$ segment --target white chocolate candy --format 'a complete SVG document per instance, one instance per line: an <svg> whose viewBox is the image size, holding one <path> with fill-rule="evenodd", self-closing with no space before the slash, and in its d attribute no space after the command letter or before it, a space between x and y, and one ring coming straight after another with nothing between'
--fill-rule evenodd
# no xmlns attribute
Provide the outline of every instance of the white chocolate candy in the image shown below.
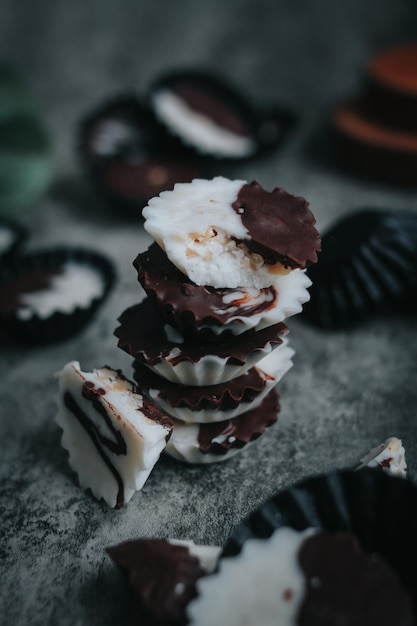
<svg viewBox="0 0 417 626"><path fill-rule="evenodd" d="M243 443L239 446L232 445L236 442L234 421L242 420L243 415L239 415L235 420L229 420L217 423L222 426L223 430L211 439L212 444L227 445L222 454L211 451L203 451L200 446L199 438L201 429L207 428L207 424L186 423L178 420L174 420L174 430L165 450L168 455L179 461L194 464L206 464L222 462L229 459L246 447L252 445L263 431L258 433L252 440ZM264 431L267 427L271 424L265 424ZM258 410L262 411L262 404Z"/></svg>
<svg viewBox="0 0 417 626"><path fill-rule="evenodd" d="M280 408L279 397L276 390L272 390L264 399L259 406L230 420L206 424L197 424L182 422L175 420L173 432L165 450L167 454L180 461L195 464L203 464L220 462L229 459L241 450L260 438L263 433L277 421Z"/></svg>
<svg viewBox="0 0 417 626"><path fill-rule="evenodd" d="M224 327L215 325L205 326L203 325L199 326L199 330L208 329L215 334L220 335L225 329L237 336L250 329L261 330L275 324L280 323L290 317L300 313L304 303L310 299L310 295L308 289L311 285L311 281L303 269L295 269L287 274L282 274L274 277L271 284L276 289L277 297L273 305L268 309L249 315L241 314L236 306L236 315L232 316ZM236 299L242 291L236 290ZM230 293L226 296L230 299L234 296ZM224 310L215 312L221 315ZM231 308L233 305L233 300L231 300Z"/></svg>
<svg viewBox="0 0 417 626"><path fill-rule="evenodd" d="M211 354L203 356L200 360L194 363L186 359L176 362L177 350L173 349L166 357L149 366L154 372L170 381L178 384L198 386L214 385L229 381L243 374L252 367L258 363L258 361L270 353L275 346L268 342L264 347L252 352L246 362L242 364L229 363L227 358Z"/></svg>
<svg viewBox="0 0 417 626"><path fill-rule="evenodd" d="M195 423L204 423L224 421L235 417L260 405L262 401L288 371L293 365L292 358L295 352L288 344L288 340L284 338L283 343L265 357L259 361L254 368L265 381L263 389L256 395L254 399L248 402L240 402L236 407L224 410L208 407L201 410L193 410L187 406L181 406L175 407L170 405L166 400L161 397L159 389L149 389L148 393L155 403L163 412L180 421ZM140 387L140 379L138 383Z"/></svg>
<svg viewBox="0 0 417 626"><path fill-rule="evenodd" d="M62 266L60 273L53 276L50 284L47 288L20 294L21 303L16 312L19 319L26 320L36 315L44 319L49 317L56 312L71 313L78 307L83 308L89 307L95 298L102 296L105 287L103 278L100 273L88 265L73 262L69 262Z"/></svg>
<svg viewBox="0 0 417 626"><path fill-rule="evenodd" d="M206 453L201 452L198 441L199 431L201 425L196 423L187 423L174 420L174 429L173 434L165 450L168 455L179 461L194 464L206 464L222 462L229 459L240 451L240 448L229 448L225 454L215 454L210 452ZM228 436L227 433L220 435L219 439ZM249 442L245 447L250 444Z"/></svg>
<svg viewBox="0 0 417 626"><path fill-rule="evenodd" d="M301 533L285 527L276 531L269 540L253 539L246 541L240 554L232 558L225 558L220 561L219 571L212 575L199 579L197 583L198 597L191 601L187 609L187 614L190 620L190 626L211 626L215 624L231 626L295 626L299 609L304 598L305 578L298 561L298 555L300 547L307 537L316 531L309 529Z"/></svg>
<svg viewBox="0 0 417 626"><path fill-rule="evenodd" d="M230 180L223 177L217 177L212 180L195 179L190 183L177 183L172 191L164 191L157 197L152 198L143 210L145 220L144 227L164 250L173 264L197 285L207 285L217 288L253 287L258 288L270 287L279 272L285 272L284 268L278 264L268 265L261 256L248 250L243 240L250 240L250 236L239 215L232 207L241 188L248 183L243 180Z"/></svg>
<svg viewBox="0 0 417 626"><path fill-rule="evenodd" d="M405 459L405 450L400 439L392 437L370 451L366 456L361 459L361 464L357 469L361 469L365 467L375 468L379 468L392 475L405 478L407 465Z"/></svg>
<svg viewBox="0 0 417 626"><path fill-rule="evenodd" d="M193 110L182 98L168 89L160 89L153 95L152 102L155 113L169 128L172 133L178 135L186 143L191 145L201 153L221 157L248 157L256 151L256 143L251 137L239 135L221 126L206 116Z"/></svg>
<svg viewBox="0 0 417 626"><path fill-rule="evenodd" d="M243 363L238 362L227 356L221 356L214 353L202 353L198 360L190 360L186 358L180 358L182 354L182 344L187 345L186 341L179 331L165 324L162 332L168 340L176 343L169 353L152 363L146 363L148 367L164 378L178 384L196 386L216 385L229 381L242 375L275 349L279 344L269 341L255 349L251 352Z"/></svg>
<svg viewBox="0 0 417 626"><path fill-rule="evenodd" d="M161 413L126 379L117 371L106 367L83 373L78 362L74 361L67 364L56 374L59 385L58 400L59 410L55 420L63 430L62 445L69 453L69 464L78 475L82 489L90 489L97 499L103 498L109 506L119 508L129 501L135 492L142 488L164 448L172 431L172 421Z"/></svg>

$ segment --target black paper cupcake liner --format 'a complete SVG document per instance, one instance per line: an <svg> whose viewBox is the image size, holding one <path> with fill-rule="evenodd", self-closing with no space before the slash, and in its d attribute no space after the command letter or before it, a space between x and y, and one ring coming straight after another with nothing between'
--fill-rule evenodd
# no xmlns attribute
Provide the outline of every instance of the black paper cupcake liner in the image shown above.
<svg viewBox="0 0 417 626"><path fill-rule="evenodd" d="M322 250L317 264L308 268L307 273L313 283L310 289L310 302L304 306L303 318L323 328L342 328L351 326L372 313L393 311L406 301L416 287L415 274L417 266L417 215L370 209L365 209L349 215L337 222L322 238Z"/></svg>
<svg viewBox="0 0 417 626"><path fill-rule="evenodd" d="M359 471L342 470L306 479L268 499L235 528L224 547L222 557L231 557L239 553L247 540L253 538L268 539L276 529L287 526L299 531L312 527L332 532L344 531L354 533L365 551L379 554L397 573L412 595L415 603L417 598L417 579L415 575L415 564L417 556L417 539L415 531L417 524L417 486L407 479L395 477L376 470L367 469Z"/></svg>
<svg viewBox="0 0 417 626"><path fill-rule="evenodd" d="M85 325L89 323L108 295L114 283L115 277L114 265L106 256L88 249L65 247L61 247L36 252L18 257L0 269L0 327L20 343L39 344L64 340L81 330ZM57 274L68 262L93 269L102 280L102 290L98 296L94 296L86 306L75 306L71 312L56 311L48 316L39 316L36 312L25 320L18 316L17 309L19 305L6 307L11 294L22 292L19 285L32 275L50 277ZM22 290L26 293L31 290L27 289Z"/></svg>

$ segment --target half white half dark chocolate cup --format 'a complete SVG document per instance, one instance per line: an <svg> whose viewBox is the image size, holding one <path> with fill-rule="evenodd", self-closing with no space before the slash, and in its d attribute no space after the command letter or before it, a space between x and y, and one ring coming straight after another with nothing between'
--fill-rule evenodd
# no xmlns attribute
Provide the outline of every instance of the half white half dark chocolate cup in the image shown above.
<svg viewBox="0 0 417 626"><path fill-rule="evenodd" d="M78 332L90 322L107 297L114 283L115 277L115 269L111 260L101 253L88 249L68 247L46 249L20 256L0 269L0 323L4 330L20 343L39 344L64 340Z"/></svg>

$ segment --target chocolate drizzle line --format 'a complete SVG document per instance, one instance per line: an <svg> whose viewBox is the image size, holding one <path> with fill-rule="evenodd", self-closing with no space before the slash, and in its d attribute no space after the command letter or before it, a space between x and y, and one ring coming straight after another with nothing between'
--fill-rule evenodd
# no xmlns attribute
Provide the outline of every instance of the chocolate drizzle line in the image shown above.
<svg viewBox="0 0 417 626"><path fill-rule="evenodd" d="M89 436L98 453L114 477L118 487L115 509L120 509L124 504L124 485L121 476L105 453L102 446L107 448L116 455L126 455L127 451L126 444L120 432L115 429L107 415L104 408L99 401L99 397L106 392L102 389L95 388L93 383L85 382L82 388L82 396L87 400L91 402L94 408L104 419L107 426L115 436L116 442L112 441L108 438L103 436L81 408L70 392L66 391L64 395L64 402L67 407L73 414L85 430Z"/></svg>

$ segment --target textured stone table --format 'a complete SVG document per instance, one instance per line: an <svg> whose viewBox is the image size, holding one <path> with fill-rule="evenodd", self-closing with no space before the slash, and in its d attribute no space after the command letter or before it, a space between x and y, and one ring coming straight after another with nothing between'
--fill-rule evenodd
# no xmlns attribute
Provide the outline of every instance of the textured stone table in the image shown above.
<svg viewBox="0 0 417 626"><path fill-rule="evenodd" d="M106 208L84 179L75 154L77 124L84 113L103 100L127 89L143 94L151 80L167 69L195 65L223 73L260 105L279 102L299 112L299 124L283 149L261 161L234 168L233 176L250 180L257 177L267 190L278 185L309 200L321 231L346 212L366 206L416 211L417 192L355 179L333 166L324 125L329 107L359 85L364 64L369 54L412 37L417 10L411 0L324 2L187 0L183 2L82 2L2 0L0 7L0 57L14 65L27 82L44 115L55 144L54 177L49 194L19 218L30 231L27 250L61 243L86 245L107 253L117 266L118 283L93 324L71 340L46 347L27 349L2 339L0 359L0 622L8 626L136 624L137 606L104 550L109 545L138 536L188 538L200 543L222 544L236 523L266 497L304 477L334 468L352 466L372 447L393 434L403 439L411 478L417 477L416 444L417 388L417 318L411 314L371 320L350 331L324 332L307 325L300 316L289 321L291 342L296 351L294 366L279 385L282 407L279 423L255 444L226 463L204 467L182 465L165 458L158 463L145 486L122 511L113 511L80 490L60 443L60 432L54 421L56 384L53 374L69 360L78 359L85 370L107 364L130 373L131 359L119 350L113 333L120 313L143 297L131 261L150 241L139 219L127 219Z"/></svg>

